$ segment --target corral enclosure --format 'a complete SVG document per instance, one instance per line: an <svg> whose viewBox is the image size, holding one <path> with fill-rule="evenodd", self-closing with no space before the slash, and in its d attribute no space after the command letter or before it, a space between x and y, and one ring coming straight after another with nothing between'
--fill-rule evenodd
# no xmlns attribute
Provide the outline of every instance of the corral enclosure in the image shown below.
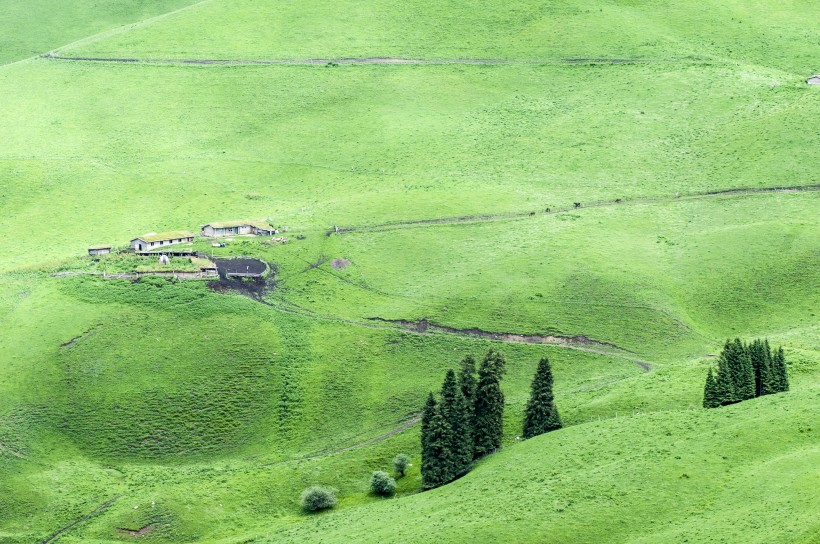
<svg viewBox="0 0 820 544"><path fill-rule="evenodd" d="M268 264L261 260L250 258L232 258L230 259L215 259L214 261L217 267L217 271L221 277L262 277L268 270Z"/></svg>
<svg viewBox="0 0 820 544"><path fill-rule="evenodd" d="M6 542L120 542L137 537L154 542L328 541L439 542L525 540L520 537L634 542L812 542L818 531L810 470L816 465L820 284L818 160L820 133L805 128L819 114L818 89L805 80L818 70L816 37L804 24L820 17L820 6L804 2L616 2L607 0L484 2L274 2L270 0L71 2L0 0L0 129L5 136L0 158L0 422L0 540ZM505 446L452 486L420 494L418 417L425 398L467 352L479 357L492 346L507 354ZM288 244L261 237L186 246L212 254L224 279L113 278L108 275L157 265L109 260L104 277L59 274L92 266L86 251L94 244L226 218L273 217L288 228ZM765 337L787 350L793 391L714 411L701 411L703 380L725 338ZM567 429L522 443L516 440L537 361L546 355L553 364L557 402ZM368 494L368 478L401 451L410 455L412 465L389 501ZM311 484L339 488L338 510L311 518L299 512L298 494Z"/></svg>

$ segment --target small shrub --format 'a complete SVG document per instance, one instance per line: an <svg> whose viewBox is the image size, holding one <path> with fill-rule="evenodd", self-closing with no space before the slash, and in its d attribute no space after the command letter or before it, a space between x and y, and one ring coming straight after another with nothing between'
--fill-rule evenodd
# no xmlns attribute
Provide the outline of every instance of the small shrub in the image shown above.
<svg viewBox="0 0 820 544"><path fill-rule="evenodd" d="M312 513L335 507L338 502L336 495L337 491L332 488L328 488L317 486L313 486L303 491L301 498L301 506L304 511Z"/></svg>
<svg viewBox="0 0 820 544"><path fill-rule="evenodd" d="M381 471L376 471L372 474L370 486L371 491L379 495L392 495L396 490L396 481L385 472Z"/></svg>
<svg viewBox="0 0 820 544"><path fill-rule="evenodd" d="M396 472L403 476L405 475L405 471L409 463L410 458L406 454L400 453L394 457L393 461L393 465Z"/></svg>

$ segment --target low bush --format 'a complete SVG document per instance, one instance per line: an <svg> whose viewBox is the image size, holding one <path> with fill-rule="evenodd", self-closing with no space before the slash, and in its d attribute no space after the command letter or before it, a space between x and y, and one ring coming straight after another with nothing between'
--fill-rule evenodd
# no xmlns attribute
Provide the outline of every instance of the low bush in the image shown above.
<svg viewBox="0 0 820 544"><path fill-rule="evenodd" d="M336 489L317 486L313 486L303 491L301 498L301 506L304 511L312 513L335 507L338 502L336 495Z"/></svg>
<svg viewBox="0 0 820 544"><path fill-rule="evenodd" d="M405 471L409 464L409 456L402 453L400 453L395 456L393 460L394 471L404 477Z"/></svg>
<svg viewBox="0 0 820 544"><path fill-rule="evenodd" d="M370 486L372 492L376 494L385 496L388 495L392 495L396 490L396 481L385 472L381 471L376 471L372 474Z"/></svg>

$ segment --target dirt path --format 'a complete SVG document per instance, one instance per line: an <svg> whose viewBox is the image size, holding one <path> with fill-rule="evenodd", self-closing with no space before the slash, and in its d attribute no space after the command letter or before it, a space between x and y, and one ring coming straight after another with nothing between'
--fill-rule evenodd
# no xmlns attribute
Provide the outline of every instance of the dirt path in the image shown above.
<svg viewBox="0 0 820 544"><path fill-rule="evenodd" d="M59 529L40 542L43 544L47 544L53 541L63 534L79 524L84 522L104 511L116 502L120 498L119 496L103 503L86 515L67 525Z"/></svg>
<svg viewBox="0 0 820 544"><path fill-rule="evenodd" d="M538 60L494 59L469 58L431 59L384 57L357 57L294 59L189 59L181 58L175 59L112 57L77 57L60 55L58 49L40 56L44 59L62 61L107 63L141 64L154 65L160 64L215 66L261 66L270 65L274 66L307 65L363 65L367 64L384 65L450 65L454 64L491 66L498 65L591 64L627 64L696 62L700 64L708 61L704 59L649 59L627 58L557 58Z"/></svg>
<svg viewBox="0 0 820 544"><path fill-rule="evenodd" d="M682 194L668 197L625 199L617 199L605 201L579 202L580 206L570 206L520 212L459 216L384 223L346 227L341 227L326 232L327 236L363 231L377 231L447 224L508 220L562 213L588 208L643 204L663 203L728 196L755 195L782 192L804 192L820 190L820 184L799 186L786 186L755 188L738 188Z"/></svg>

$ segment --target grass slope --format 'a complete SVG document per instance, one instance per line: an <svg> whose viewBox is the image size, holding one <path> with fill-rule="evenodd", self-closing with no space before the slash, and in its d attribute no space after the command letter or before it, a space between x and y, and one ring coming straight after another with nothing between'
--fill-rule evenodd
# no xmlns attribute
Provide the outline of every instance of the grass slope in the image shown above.
<svg viewBox="0 0 820 544"><path fill-rule="evenodd" d="M107 0L101 1L79 0L57 4L51 0L30 0L23 2L12 0L1 0L0 5L0 27L3 31L0 35L0 64L6 64L42 54L50 50L107 30L169 12L192 3L185 0L141 0L123 1Z"/></svg>
<svg viewBox="0 0 820 544"><path fill-rule="evenodd" d="M805 119L818 115L817 90L797 81L770 90L771 71L721 67L649 65L633 66L451 67L381 66L305 67L198 67L67 64L40 60L0 71L0 92L10 97L0 117L7 144L0 153L0 177L9 181L0 188L0 226L7 235L0 242L4 269L64 259L91 244L120 242L145 232L196 226L219 217L268 216L281 224L322 231L328 227L475 214L536 211L582 202L663 196L715 189L815 184L819 144L816 132L805 130ZM52 242L69 230L73 237L57 245ZM605 87L583 83L591 79L607 81Z"/></svg>
<svg viewBox="0 0 820 544"><path fill-rule="evenodd" d="M478 58L550 61L566 58L646 58L658 60L696 58L762 65L798 73L817 69L814 59L817 43L805 21L820 16L817 6L804 2L771 3L764 0L745 1L735 0L713 4L705 11L702 3L688 0L671 5L651 0L628 2L609 0L516 1L493 5L473 0L434 2L385 0L365 5L349 0L334 3L213 0L199 4L196 8L119 35L66 50L67 54L77 56L160 58L282 59L355 57L456 58Z"/></svg>
<svg viewBox="0 0 820 544"><path fill-rule="evenodd" d="M0 396L0 541L39 542L65 527L57 542L121 542L133 538L117 529L153 525L146 541L234 543L241 539L314 536L383 535L370 516L408 504L432 518L410 518L401 535L458 538L442 517L428 534L419 528L450 507L449 489L462 489L475 535L509 536L514 519L533 527L523 505L540 505L550 532L590 519L589 538L612 534L639 542L707 534L693 525L702 516L728 542L738 518L730 509L783 507L805 483L778 489L773 480L791 483L810 473L801 445L816 432L805 427L819 373L817 191L690 198L685 195L719 189L817 184L818 135L805 124L818 114L817 90L803 84L818 45L803 23L816 17L816 6L803 2L677 2L521 2L500 6L378 2L368 5L208 0L188 6L178 2L74 2L70 7L37 0L23 14L14 2L4 7L16 26L0 39L0 61L12 62L68 43L60 54L80 56L265 59L348 56L495 57L517 61L499 65L203 65L79 62L37 58L0 66L0 131ZM426 395L466 352L502 347L508 358L506 451L452 487L419 496L417 413ZM80 258L89 244L123 244L136 235L240 217L266 217L288 229L288 245L241 239L218 249L199 241L201 251L259 256L277 265L274 288L263 301L211 291L205 283L50 276L56 271L122 270L133 261ZM698 410L705 371L725 336L764 337L787 348L794 392L712 413ZM568 430L512 448L536 362L546 354L553 361L559 405ZM420 334L368 318L416 320L499 332L582 335L623 348L506 344L450 333ZM366 493L370 470L384 469L399 450L414 455L414 466L400 485L401 500L387 503ZM710 486L702 502L687 485L728 468L713 456L718 438L733 446L749 440L755 448L731 453L744 463L720 481L738 492L734 504ZM298 492L317 482L341 489L340 512L306 519L298 508ZM327 237L327 229L486 214L524 214L517 219L369 228ZM508 513L481 520L481 493L521 486ZM767 524L769 540L802 542L811 536L787 524L805 519L799 505L793 518ZM601 484L610 467L617 491L637 505L601 509ZM569 470L535 483L524 477L555 454ZM562 62L577 57L641 57L646 63ZM668 511L675 492L684 494L689 511ZM632 464L657 484L640 492ZM752 507L746 497L764 490L772 502ZM544 483L555 484L556 502L543 502ZM740 473L758 474L762 462L771 471L751 484ZM329 266L336 257L350 261L343 271Z"/></svg>
<svg viewBox="0 0 820 544"><path fill-rule="evenodd" d="M636 416L576 426L538 437L487 459L480 467L457 482L417 496L381 502L349 512L320 515L299 526L272 534L262 542L523 542L635 543L686 542L813 543L820 537L820 525L815 515L820 505L815 489L820 485L818 435L818 389L758 399L728 408Z"/></svg>

